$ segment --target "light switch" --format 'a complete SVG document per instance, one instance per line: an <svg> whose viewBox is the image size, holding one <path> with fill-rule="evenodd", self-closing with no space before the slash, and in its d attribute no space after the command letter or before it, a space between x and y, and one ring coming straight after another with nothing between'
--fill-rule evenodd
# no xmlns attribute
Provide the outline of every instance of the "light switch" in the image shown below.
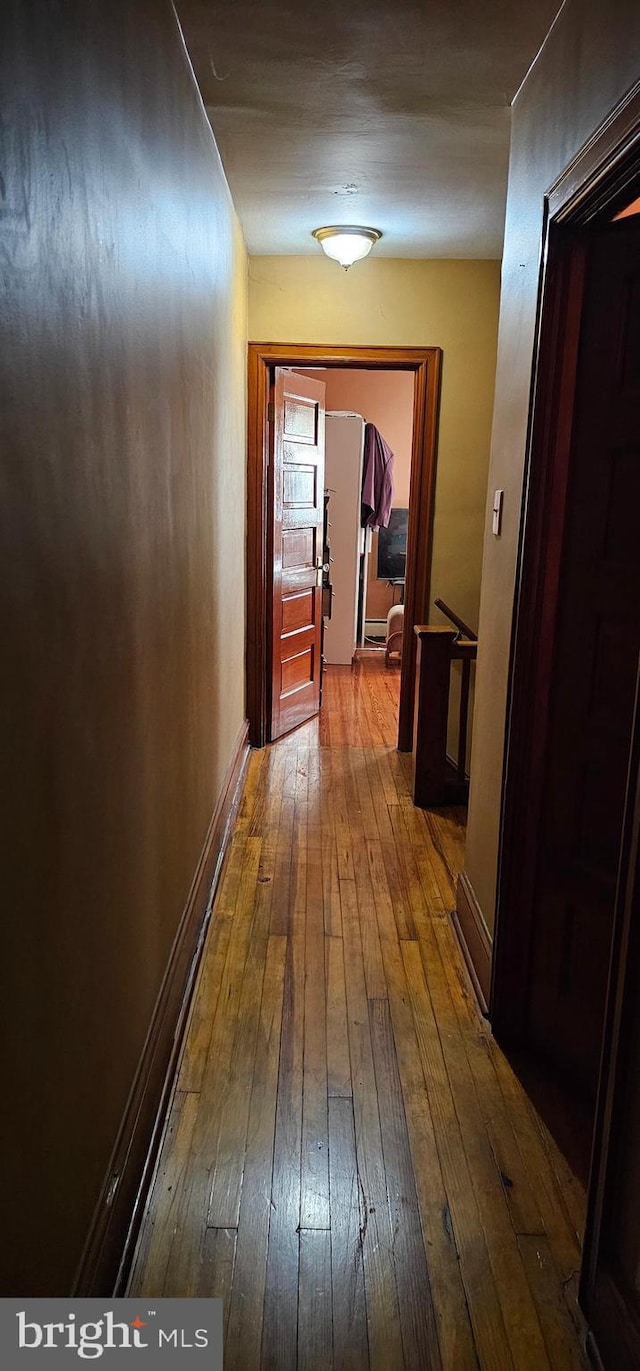
<svg viewBox="0 0 640 1371"><path fill-rule="evenodd" d="M504 491L501 489L494 492L492 522L492 529L493 533L496 537L500 536L501 532L503 501Z"/></svg>

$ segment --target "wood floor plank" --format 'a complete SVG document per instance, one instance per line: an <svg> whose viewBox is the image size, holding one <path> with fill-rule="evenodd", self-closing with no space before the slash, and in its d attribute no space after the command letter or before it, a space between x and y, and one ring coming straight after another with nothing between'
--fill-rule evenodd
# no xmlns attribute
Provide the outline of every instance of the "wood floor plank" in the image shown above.
<svg viewBox="0 0 640 1371"><path fill-rule="evenodd" d="M264 1307L264 1329L261 1365L271 1371L295 1371L297 1350L300 1196L303 1084L305 941L305 905L298 899L293 908L287 949L277 1102L274 1162L270 1201L271 1208Z"/></svg>
<svg viewBox="0 0 640 1371"><path fill-rule="evenodd" d="M476 1005L471 1002L467 989L454 973L447 977L452 1006L457 1019L459 1031L476 1089L476 1097L498 1173L501 1177L513 1227L517 1234L544 1234L546 1230L540 1211L536 1189L528 1170L518 1144L491 1057L489 1029L478 1014ZM440 950L444 976L451 959L450 929L436 924L433 931Z"/></svg>
<svg viewBox="0 0 640 1371"><path fill-rule="evenodd" d="M295 777L295 753L284 753L285 766L281 779L282 788L279 799L279 821L276 845L276 854L271 901L271 910L270 933L276 936L286 936L289 924L293 873L293 845L295 802L294 795L291 791L291 782Z"/></svg>
<svg viewBox="0 0 640 1371"><path fill-rule="evenodd" d="M366 842L361 836L354 843L354 869L356 897L358 906L361 938L367 993L369 999L386 998L387 989L381 950L379 932Z"/></svg>
<svg viewBox="0 0 640 1371"><path fill-rule="evenodd" d="M410 839L402 804L388 809L392 837L395 847L395 866L398 882L403 893L403 899L411 915L412 926L417 928L417 919L426 915L427 905L420 875L415 858L414 849Z"/></svg>
<svg viewBox="0 0 640 1371"><path fill-rule="evenodd" d="M492 1039L489 1047L515 1135L534 1188L549 1243L562 1280L568 1280L580 1266L580 1243L575 1227L566 1207L564 1195L556 1180L542 1136L532 1116L532 1107L508 1062Z"/></svg>
<svg viewBox="0 0 640 1371"><path fill-rule="evenodd" d="M236 830L224 863L215 903L215 915L212 919L192 1002L179 1069L178 1088L187 1091L200 1090L215 1017L223 970L226 962L231 927L246 859L246 835Z"/></svg>
<svg viewBox="0 0 640 1371"><path fill-rule="evenodd" d="M373 822L366 825L372 842L393 842L393 831L388 803L381 796L381 779L378 758L385 753L385 749L364 746L360 753L362 760L362 772L359 777L359 784L366 796L365 802L373 816Z"/></svg>
<svg viewBox="0 0 640 1371"><path fill-rule="evenodd" d="M354 883L344 881L341 885L342 898L346 991L358 1175L363 1197L365 1220L362 1243L366 1296L370 1363L374 1371L396 1371L404 1366L393 1258L393 1238L388 1207L385 1170L370 1030L358 909Z"/></svg>
<svg viewBox="0 0 640 1371"><path fill-rule="evenodd" d="M201 1298L221 1298L223 1302L223 1315L225 1338L227 1334L231 1293L232 1289L237 1237L237 1229L224 1229L208 1228L205 1233L199 1284L197 1295Z"/></svg>
<svg viewBox="0 0 640 1371"><path fill-rule="evenodd" d="M204 1070L196 1120L192 1135L189 1163L179 1200L179 1218L172 1242L168 1273L173 1293L180 1290L192 1295L197 1287L200 1254L209 1215L211 1184L216 1169L221 1133L224 1139L226 1120L219 1100L231 1082L234 1045L241 1044L241 1051L250 1072L255 1040L255 1017L248 1026L245 1039L243 1015L255 1001L253 988L256 973L259 978L262 941L255 951L259 965L254 973L255 959L250 959L250 970L246 983L245 976L255 925L257 881L261 851L261 839L248 838L245 847L245 860L238 892L231 935L217 1002L211 1037ZM242 1167L245 1127L239 1136L232 1163L236 1170Z"/></svg>
<svg viewBox="0 0 640 1371"><path fill-rule="evenodd" d="M463 1039L455 999L458 989L457 977L447 977L441 957L436 928L426 921L420 931L420 948L425 966L429 968L429 989L440 1033L445 1064L448 1073L468 1163L473 1176L478 1209L486 1237L489 1260L494 1274L508 1339L515 1365L524 1368L545 1368L548 1364L541 1327L522 1263L509 1208L508 1187L491 1148L468 1058L466 1046L471 1037L469 1029ZM452 937L450 926L444 925L443 938L449 941ZM458 1008L465 1006L458 993ZM523 1184L522 1193L525 1197L528 1189ZM449 943L449 960L454 949Z"/></svg>
<svg viewBox="0 0 640 1371"><path fill-rule="evenodd" d="M379 806L382 799L382 805L395 804L398 800L397 792L388 762L389 749L383 746L368 745L364 750L369 782L374 803Z"/></svg>
<svg viewBox="0 0 640 1371"><path fill-rule="evenodd" d="M173 1237L179 1218L180 1201L189 1166L191 1141L200 1097L194 1092L177 1091L171 1105L153 1185L150 1194L130 1279L132 1287L136 1292L154 1297L161 1297L164 1291Z"/></svg>
<svg viewBox="0 0 640 1371"><path fill-rule="evenodd" d="M318 747L319 768L318 773L318 784L320 796L319 811L320 843L322 851L322 866L324 921L325 933L329 936L341 936L342 932L339 891L338 860L335 835L333 769L333 752L330 748Z"/></svg>
<svg viewBox="0 0 640 1371"><path fill-rule="evenodd" d="M514 1366L477 1201L475 1179L470 1170L437 1028L425 981L419 946L413 942L403 942L401 948L412 1006L419 1048L434 1121L437 1144L457 1247L478 1356L483 1371L493 1371Z"/></svg>
<svg viewBox="0 0 640 1371"><path fill-rule="evenodd" d="M424 906L432 918L437 916L444 917L446 912L455 906L455 894L451 888L448 870L444 872L440 870L440 881L438 877L438 869L441 865L441 860L430 840L426 813L414 806L410 797L404 796L401 803L401 815L410 845L415 867L422 890Z"/></svg>
<svg viewBox="0 0 640 1371"><path fill-rule="evenodd" d="M188 1023L184 1047L179 1067L178 1088L183 1091L200 1092L209 1051L224 969L227 960L232 923L231 916L226 917L217 913L200 970Z"/></svg>
<svg viewBox="0 0 640 1371"><path fill-rule="evenodd" d="M562 1196L564 1207L569 1217L573 1233L581 1240L584 1227L586 1203L586 1194L584 1185L572 1171L570 1166L543 1120L537 1113L532 1103L528 1101L530 1113L537 1129L542 1136L544 1148L549 1158L558 1188Z"/></svg>
<svg viewBox="0 0 640 1371"><path fill-rule="evenodd" d="M396 1051L425 1248L427 1257L443 1367L455 1366L460 1371L476 1371L477 1363L466 1296L461 1274L460 1258L450 1217L449 1203L438 1152L432 1115L421 1061L400 946L391 923L381 938Z"/></svg>
<svg viewBox="0 0 640 1371"><path fill-rule="evenodd" d="M359 804L358 826L357 824L358 837L375 840L379 838L379 833L376 809L373 802L368 774L366 753L363 747L349 749L349 757L352 781Z"/></svg>
<svg viewBox="0 0 640 1371"><path fill-rule="evenodd" d="M287 755L284 749L270 748L261 750L267 754L263 773L264 801L260 815L251 821L249 836L263 836L271 829L277 834L279 827L280 810L284 787L283 783L286 766Z"/></svg>
<svg viewBox="0 0 640 1371"><path fill-rule="evenodd" d="M321 835L324 925L325 934L329 937L334 936L342 938L342 922L340 898L340 888L338 868L338 858L335 833L332 822L330 827L323 827Z"/></svg>
<svg viewBox="0 0 640 1371"><path fill-rule="evenodd" d="M370 747L371 764L370 769L370 781L376 804L389 806L398 804L400 800L394 767L394 760L397 755L394 748L379 743Z"/></svg>
<svg viewBox="0 0 640 1371"><path fill-rule="evenodd" d="M301 842L306 842L306 833L309 822L309 773L308 760L309 744L303 735L305 730L298 730L296 737L296 761L294 791L294 822L297 839Z"/></svg>
<svg viewBox="0 0 640 1371"><path fill-rule="evenodd" d="M328 1230L302 1230L300 1234L299 1324L298 1353L298 1371L333 1371L331 1248L331 1236Z"/></svg>
<svg viewBox="0 0 640 1371"><path fill-rule="evenodd" d="M443 809L423 811L429 831L433 850L438 855L442 868L448 879L448 889L455 905L456 890L458 875L464 863L466 811L460 806L451 806Z"/></svg>
<svg viewBox="0 0 640 1371"><path fill-rule="evenodd" d="M268 769L268 761L263 750L251 749L247 765L242 793L236 821L236 832L249 834L255 818L255 826L259 828L261 814L263 809L266 790L265 781L265 773Z"/></svg>
<svg viewBox="0 0 640 1371"><path fill-rule="evenodd" d="M376 743L395 745L397 730L398 675L390 672L387 680L382 673L384 669L380 659L371 661L364 659L356 676L360 693L358 715L364 726L360 734ZM352 743L359 741L353 738Z"/></svg>
<svg viewBox="0 0 640 1371"><path fill-rule="evenodd" d="M374 1000L369 1003L371 1033L380 1112L385 1169L393 1235L396 1282L406 1371L419 1371L426 1366L435 1371L442 1366L421 1226L413 1168L389 1007L387 1000Z"/></svg>
<svg viewBox="0 0 640 1371"><path fill-rule="evenodd" d="M327 750L332 746L333 738L331 727L330 712L325 708L321 710L318 721L318 743L319 747Z"/></svg>
<svg viewBox="0 0 640 1371"><path fill-rule="evenodd" d="M389 918L391 917L399 938L417 939L417 934L411 909L405 894L404 883L401 876L395 842L387 840L367 843L367 855L381 934L384 926L390 932Z"/></svg>
<svg viewBox="0 0 640 1371"><path fill-rule="evenodd" d="M541 1320L548 1357L552 1371L587 1371L589 1363L576 1338L576 1327L563 1297L561 1280L547 1239L538 1235L521 1235L518 1240L523 1262L531 1289L543 1316Z"/></svg>
<svg viewBox="0 0 640 1371"><path fill-rule="evenodd" d="M218 1075L217 1109L220 1119L216 1155L212 1168L207 1221L208 1226L221 1229L237 1227L243 1176L249 1114L250 1086L255 1058L270 922L270 887L259 884L260 863L257 882L252 893L254 908L251 939L247 954L233 1045L227 1071Z"/></svg>
<svg viewBox="0 0 640 1371"><path fill-rule="evenodd" d="M225 1361L226 1371L255 1371L260 1365L266 1264L270 1214L270 1206L284 975L286 956L286 939L273 936L269 939L262 997L257 1051L251 1092L249 1134L239 1219L233 1284L230 1302Z"/></svg>
<svg viewBox="0 0 640 1371"><path fill-rule="evenodd" d="M327 1017L321 851L309 849L307 856L307 887L305 915L304 1037L300 1225L301 1229L328 1229L330 1221L329 1200L327 1050Z"/></svg>
<svg viewBox="0 0 640 1371"><path fill-rule="evenodd" d="M365 1223L365 1200L360 1183L357 1165L352 1101L348 1099L333 1097L329 1101L330 1141L331 1257L333 1304L333 1354L335 1371L369 1371L369 1358L362 1239Z"/></svg>
<svg viewBox="0 0 640 1371"><path fill-rule="evenodd" d="M350 821L350 813L347 788L347 768L343 755L339 752L333 756L332 793L334 812L335 839L339 880L354 880L352 840Z"/></svg>
<svg viewBox="0 0 640 1371"><path fill-rule="evenodd" d="M308 788L308 804L307 815L309 829L320 832L325 818L326 798L323 792L321 756L317 738L317 730L314 720L305 730L307 734L306 760Z"/></svg>
<svg viewBox="0 0 640 1371"><path fill-rule="evenodd" d="M329 1097L335 1096L351 1098L352 1094L350 1056L349 1058L346 997L342 938L328 937L325 940L327 988L327 1091Z"/></svg>

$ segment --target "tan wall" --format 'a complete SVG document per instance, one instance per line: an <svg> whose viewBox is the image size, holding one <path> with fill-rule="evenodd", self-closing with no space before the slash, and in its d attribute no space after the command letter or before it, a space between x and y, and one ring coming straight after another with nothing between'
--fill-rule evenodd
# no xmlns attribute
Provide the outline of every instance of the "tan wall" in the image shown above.
<svg viewBox="0 0 640 1371"><path fill-rule="evenodd" d="M394 452L394 484L393 507L407 508L409 503L412 445L414 377L412 373L399 371L377 371L340 368L310 370L304 374L320 377L326 384L326 410L352 410L377 427ZM368 562L368 577L366 611L368 619L385 619L395 597L387 582L377 580L377 532L372 535L371 555Z"/></svg>
<svg viewBox="0 0 640 1371"><path fill-rule="evenodd" d="M244 617L246 256L217 153L187 64L169 0L114 0L108 5L36 6L5 0L0 72L6 129L0 249L4 265L0 348L3 490L0 537L3 664L0 713L9 724L3 746L3 1010L12 1031L1 1088L6 1117L0 1147L3 1189L0 1287L3 1293L62 1295L69 1291L130 1091L168 959L244 711Z"/></svg>
<svg viewBox="0 0 640 1371"><path fill-rule="evenodd" d="M249 259L249 334L254 341L358 345L441 346L444 356L433 557L432 593L444 597L471 625L477 624L484 511L494 378L500 265L493 261L421 261L369 258L346 273L320 254L316 257L273 257Z"/></svg>
<svg viewBox="0 0 640 1371"><path fill-rule="evenodd" d="M247 350L248 328L247 256L242 232L221 169L218 165L215 184L220 219L220 237L225 239L226 251L218 264L219 284L215 312L217 341L216 366L211 385L212 420L209 479L212 487L211 564L207 588L212 637L210 655L207 660L211 695L206 713L213 731L211 751L213 794L217 800L245 714L245 557L238 557L238 550L245 544L246 476ZM212 139L212 155L217 151Z"/></svg>
<svg viewBox="0 0 640 1371"><path fill-rule="evenodd" d="M338 368L325 370L322 374L326 382L326 403L329 410L352 409L378 428L394 453L394 487L393 506L408 507L411 464L414 377L410 372L378 372Z"/></svg>
<svg viewBox="0 0 640 1371"><path fill-rule="evenodd" d="M496 390L483 564L479 654L466 869L489 928L493 926L495 900L507 680L525 452L545 192L638 76L637 55L640 48L640 9L635 0L619 0L615 5L603 5L600 0L568 0L515 104L508 194ZM490 502L495 488L504 488L503 533L498 540L490 532Z"/></svg>
<svg viewBox="0 0 640 1371"><path fill-rule="evenodd" d="M348 369L330 369L325 373L327 384L327 408L334 409L352 408L368 422L374 423L388 443L394 453L394 507L408 507L411 466L414 379L412 373L359 371ZM393 591L386 582L377 580L377 532L372 537L371 554L368 561L368 578L366 602L366 615L368 619L385 619L393 601Z"/></svg>

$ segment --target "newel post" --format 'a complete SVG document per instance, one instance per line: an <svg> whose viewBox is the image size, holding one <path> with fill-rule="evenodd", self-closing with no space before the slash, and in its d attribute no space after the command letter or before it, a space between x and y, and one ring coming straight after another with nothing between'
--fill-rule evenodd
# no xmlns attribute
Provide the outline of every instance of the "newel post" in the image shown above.
<svg viewBox="0 0 640 1371"><path fill-rule="evenodd" d="M416 626L414 630L418 640L413 754L414 770L414 804L423 807L437 806L446 803L446 768L450 673L453 644L458 635L456 629L443 626Z"/></svg>

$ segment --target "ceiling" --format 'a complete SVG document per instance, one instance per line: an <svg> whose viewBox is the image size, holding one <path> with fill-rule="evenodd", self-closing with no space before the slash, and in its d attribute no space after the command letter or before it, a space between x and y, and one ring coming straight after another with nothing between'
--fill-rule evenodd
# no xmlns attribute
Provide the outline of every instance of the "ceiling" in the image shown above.
<svg viewBox="0 0 640 1371"><path fill-rule="evenodd" d="M554 19L559 0L339 0L176 0L185 38L251 254L314 254L320 251L310 235L314 227L334 222L371 224L384 232L375 254L396 257L497 257L501 256L509 138L509 106Z"/></svg>

